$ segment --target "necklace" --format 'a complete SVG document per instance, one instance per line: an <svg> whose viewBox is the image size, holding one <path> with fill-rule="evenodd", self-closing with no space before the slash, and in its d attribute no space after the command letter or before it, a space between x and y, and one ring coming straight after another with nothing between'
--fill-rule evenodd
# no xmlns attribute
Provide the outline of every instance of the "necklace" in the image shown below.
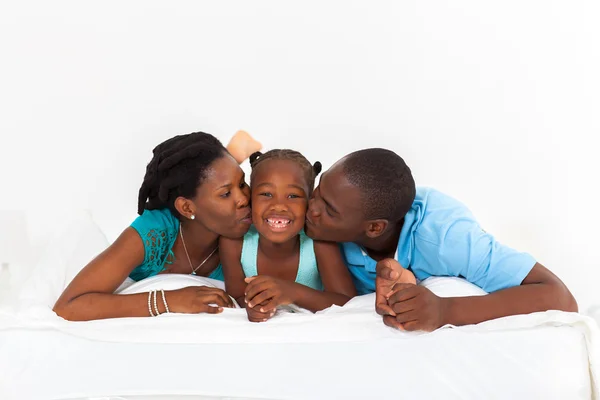
<svg viewBox="0 0 600 400"><path fill-rule="evenodd" d="M196 268L193 268L188 252L183 235L182 229L180 223L179 230L179 231L184 249L191 269L192 269L191 275L196 275L196 271L204 265L208 259L210 259L217 250L218 248L218 244L215 248Z"/></svg>

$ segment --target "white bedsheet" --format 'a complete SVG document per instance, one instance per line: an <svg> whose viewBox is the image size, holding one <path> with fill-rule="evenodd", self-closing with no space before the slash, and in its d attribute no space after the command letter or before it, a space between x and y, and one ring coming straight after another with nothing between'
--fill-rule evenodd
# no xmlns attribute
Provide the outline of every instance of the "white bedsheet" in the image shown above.
<svg viewBox="0 0 600 400"><path fill-rule="evenodd" d="M69 231L70 238L58 242L41 261L21 295L19 303L0 309L0 399L90 398L104 396L158 396L191 395L224 398L230 397L274 399L311 398L504 398L580 399L597 398L598 327L592 319L578 314L550 312L504 318L473 326L441 329L430 334L401 332L385 327L374 311L372 295L356 298L343 307L335 307L317 314L281 313L267 323L255 324L247 322L244 310L226 310L222 315L164 315L157 318L130 318L74 323L59 319L50 308L60 292L82 265L102 249L101 234L96 229L89 233L85 225ZM130 286L125 291L144 291L154 288L168 289L193 284L219 284L209 280L179 275L163 275ZM453 278L432 278L423 283L440 296L483 294L480 290L462 280Z"/></svg>
<svg viewBox="0 0 600 400"><path fill-rule="evenodd" d="M430 334L401 332L385 327L373 310L373 295L357 297L344 307L336 307L314 315L282 313L266 324L247 323L244 309L227 310L221 315L166 315L156 318L131 318L73 323L58 318L46 307L29 305L24 308L0 310L0 378L0 398L83 398L95 396L166 395L196 395L220 397L283 398L381 398L390 396L390 384L398 383L403 398L550 398L588 399L598 391L590 374L597 361L598 327L592 319L577 314L550 312L504 318L473 326L442 329ZM213 281L177 275L163 275L138 284L128 290L141 291L160 287L169 289L194 280L199 284ZM435 278L424 283L440 295L472 294L477 289L458 279Z"/></svg>

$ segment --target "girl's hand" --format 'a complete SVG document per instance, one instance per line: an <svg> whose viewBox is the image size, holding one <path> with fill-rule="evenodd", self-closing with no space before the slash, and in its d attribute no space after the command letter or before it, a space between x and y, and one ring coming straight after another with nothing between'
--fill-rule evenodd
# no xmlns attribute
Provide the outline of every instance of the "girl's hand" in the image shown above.
<svg viewBox="0 0 600 400"><path fill-rule="evenodd" d="M248 308L253 308L260 313L271 314L278 306L291 304L295 302L294 289L295 283L262 275L245 278L245 282L248 283L245 292L245 301Z"/></svg>
<svg viewBox="0 0 600 400"><path fill-rule="evenodd" d="M248 316L248 320L251 322L265 322L269 319L275 315L276 310L266 312L262 312L258 310L263 306L259 304L254 307L247 306L246 309Z"/></svg>

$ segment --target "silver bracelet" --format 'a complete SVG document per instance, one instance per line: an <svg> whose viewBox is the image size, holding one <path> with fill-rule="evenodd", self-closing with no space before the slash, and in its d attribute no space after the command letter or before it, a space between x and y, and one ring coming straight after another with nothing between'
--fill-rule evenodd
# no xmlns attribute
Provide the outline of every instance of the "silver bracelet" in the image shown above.
<svg viewBox="0 0 600 400"><path fill-rule="evenodd" d="M158 310L157 303L157 290L154 290L153 293L153 301L154 307L156 314L156 316L160 315L159 308Z"/></svg>
<svg viewBox="0 0 600 400"><path fill-rule="evenodd" d="M150 316L153 317L155 316L152 311L151 303L151 299L152 293L150 290L148 293L148 308Z"/></svg>
<svg viewBox="0 0 600 400"><path fill-rule="evenodd" d="M163 302L165 307L166 313L170 313L167 303L164 290L162 289L161 288L161 293Z"/></svg>

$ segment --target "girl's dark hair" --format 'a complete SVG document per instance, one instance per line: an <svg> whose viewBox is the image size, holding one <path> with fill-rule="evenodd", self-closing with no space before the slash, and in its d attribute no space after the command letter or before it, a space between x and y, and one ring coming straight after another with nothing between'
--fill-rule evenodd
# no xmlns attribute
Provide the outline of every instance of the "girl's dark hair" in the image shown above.
<svg viewBox="0 0 600 400"><path fill-rule="evenodd" d="M249 159L252 170L251 175L251 185L255 169L261 163L267 160L286 160L293 161L299 164L304 171L309 190L308 196L310 196L314 187L315 179L322 170L322 166L320 162L315 162L314 165L309 162L304 155L296 151L288 149L273 149L263 154L260 152L256 152L251 155Z"/></svg>
<svg viewBox="0 0 600 400"><path fill-rule="evenodd" d="M179 217L180 215L175 208L174 203L178 196L189 198L195 197L196 189L202 182L210 165L216 160L227 154L227 150L218 139L207 133L195 132L188 134L175 136L156 146L153 151L153 157L147 166L143 182L139 191L138 202L138 214L141 215L146 210L169 208L174 215Z"/></svg>

